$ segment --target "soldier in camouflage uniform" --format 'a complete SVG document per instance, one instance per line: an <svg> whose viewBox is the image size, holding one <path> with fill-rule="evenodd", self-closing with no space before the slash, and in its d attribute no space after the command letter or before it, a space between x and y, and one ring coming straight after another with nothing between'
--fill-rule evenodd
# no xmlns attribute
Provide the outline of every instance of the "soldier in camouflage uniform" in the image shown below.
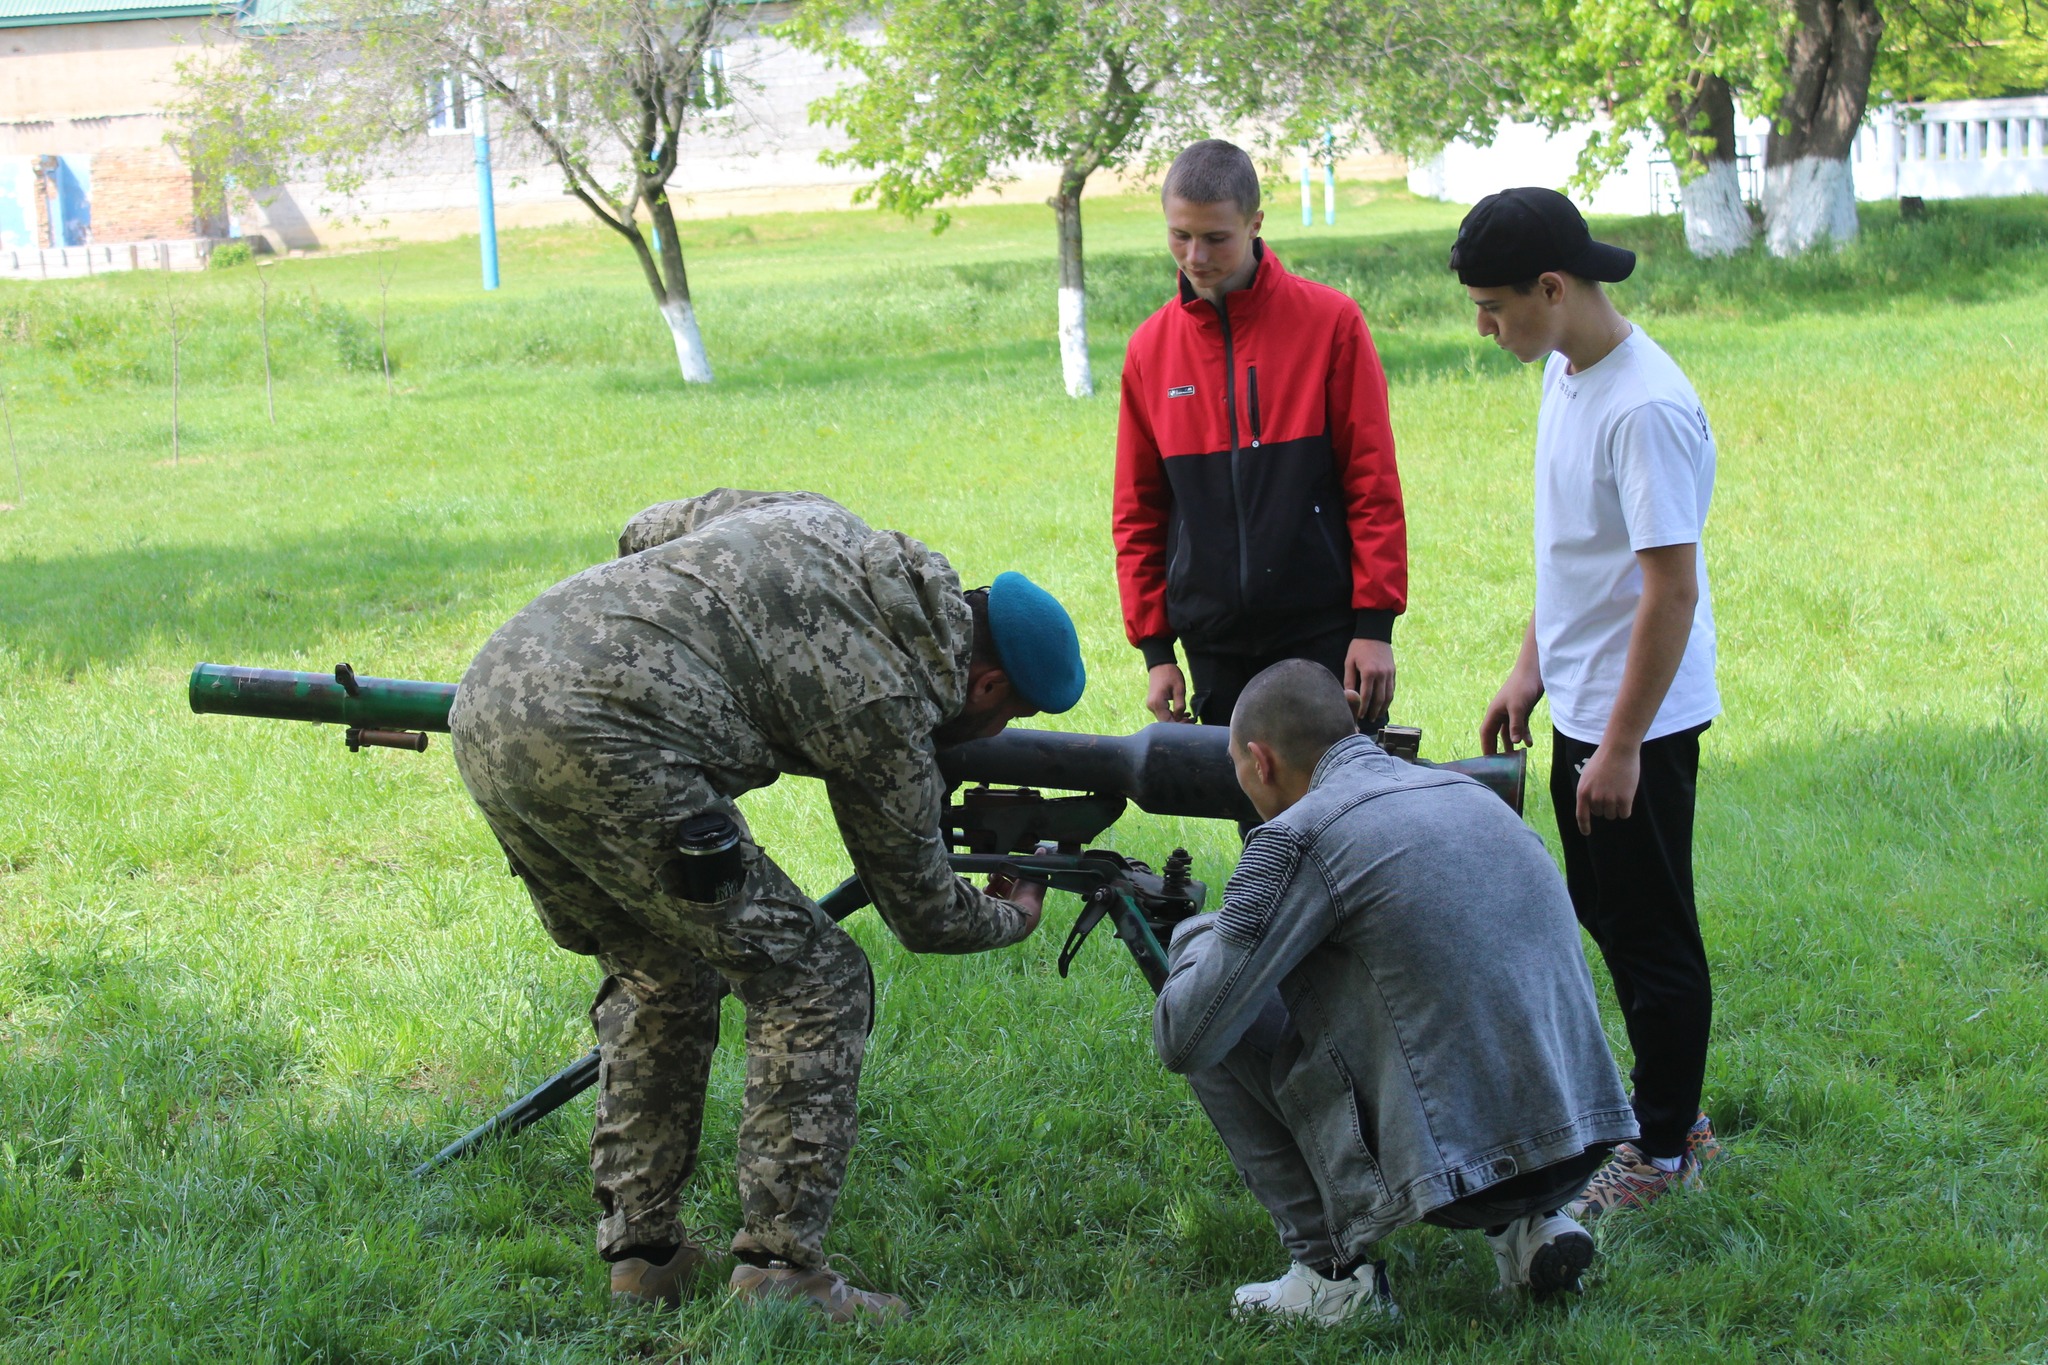
<svg viewBox="0 0 2048 1365"><path fill-rule="evenodd" d="M606 974L591 1011L603 1059L591 1154L603 1254L611 1263L615 1299L676 1303L706 1256L677 1221L680 1190L695 1164L722 997L729 990L746 1008L747 1075L737 1142L743 1225L733 1240L736 1291L807 1298L836 1319L904 1309L894 1296L856 1291L825 1267L822 1246L856 1133L856 1090L872 1015L872 978L864 953L750 838L732 800L787 773L821 778L855 869L884 921L912 951L966 953L1014 945L1036 928L1042 888L1024 886L997 900L951 874L940 829L945 788L934 745L996 732L1012 717L1071 706L1081 686L1072 624L1050 597L1013 574L997 588L1044 599L1066 632L1050 652L1021 628L1005 641L941 555L815 494L720 491L646 509L625 527L618 557L547 590L492 636L463 677L450 719L455 762L557 944L598 959ZM678 825L710 812L737 824L740 889L715 903L683 899L663 867L676 857Z"/></svg>

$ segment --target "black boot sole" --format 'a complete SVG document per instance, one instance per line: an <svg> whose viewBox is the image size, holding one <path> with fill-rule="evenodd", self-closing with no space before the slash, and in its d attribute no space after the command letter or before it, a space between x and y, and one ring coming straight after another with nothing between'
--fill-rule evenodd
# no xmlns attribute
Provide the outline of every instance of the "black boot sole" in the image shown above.
<svg viewBox="0 0 2048 1365"><path fill-rule="evenodd" d="M1563 1292L1580 1293L1580 1277L1594 1259L1594 1242L1588 1233L1570 1232L1559 1236L1538 1249L1529 1267L1529 1288L1534 1297L1549 1297Z"/></svg>

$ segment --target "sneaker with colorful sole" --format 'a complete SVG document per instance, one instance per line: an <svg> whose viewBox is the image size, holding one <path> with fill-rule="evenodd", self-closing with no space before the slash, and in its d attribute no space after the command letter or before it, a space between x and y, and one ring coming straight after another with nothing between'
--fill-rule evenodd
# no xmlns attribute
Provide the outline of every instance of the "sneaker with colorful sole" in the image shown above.
<svg viewBox="0 0 2048 1365"><path fill-rule="evenodd" d="M1702 1167L1723 1155L1723 1150L1717 1139L1710 1118L1702 1110L1686 1134L1686 1154L1696 1166Z"/></svg>
<svg viewBox="0 0 2048 1365"><path fill-rule="evenodd" d="M1584 1191L1567 1207L1568 1216L1587 1223L1614 1209L1646 1207L1675 1189L1697 1189L1702 1183L1701 1169L1706 1163L1719 1159L1723 1153L1707 1115L1702 1111L1686 1134L1685 1147L1677 1170L1663 1171L1632 1142L1619 1143L1609 1161L1595 1172Z"/></svg>

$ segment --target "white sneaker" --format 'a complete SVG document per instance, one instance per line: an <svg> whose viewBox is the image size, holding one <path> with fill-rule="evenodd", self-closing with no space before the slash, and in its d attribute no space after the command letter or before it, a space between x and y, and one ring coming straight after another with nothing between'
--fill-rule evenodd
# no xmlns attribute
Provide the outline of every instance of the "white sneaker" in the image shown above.
<svg viewBox="0 0 2048 1365"><path fill-rule="evenodd" d="M1575 1220L1561 1213L1536 1213L1514 1221L1498 1236L1487 1236L1500 1277L1500 1289L1504 1292L1526 1287L1534 1296L1543 1297L1563 1291L1579 1292L1579 1277L1594 1259L1594 1243L1588 1231Z"/></svg>
<svg viewBox="0 0 2048 1365"><path fill-rule="evenodd" d="M1361 1265L1352 1275L1333 1282L1305 1264L1293 1263L1279 1280L1243 1285L1235 1291L1232 1314L1244 1319L1266 1313L1302 1317L1328 1327L1360 1313L1375 1314L1391 1319L1399 1315L1392 1299L1383 1261Z"/></svg>

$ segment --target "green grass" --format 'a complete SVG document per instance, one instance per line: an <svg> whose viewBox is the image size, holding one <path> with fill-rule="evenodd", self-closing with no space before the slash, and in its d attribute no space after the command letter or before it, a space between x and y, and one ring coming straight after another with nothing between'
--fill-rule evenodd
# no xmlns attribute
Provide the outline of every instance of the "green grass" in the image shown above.
<svg viewBox="0 0 2048 1365"><path fill-rule="evenodd" d="M583 1161L589 1102L422 1184L404 1173L444 1140L586 1047L593 966L549 947L439 747L351 758L332 730L189 715L182 681L196 659L453 679L488 632L545 585L606 555L626 515L716 483L817 488L945 550L971 582L1016 565L1059 592L1079 617L1095 685L1065 727L1123 733L1140 723L1141 670L1118 627L1106 519L1120 341L1169 286L1154 205L1139 197L1090 205L1097 400L1059 394L1049 213L1038 204L965 210L944 237L879 216L826 214L693 222L687 247L718 385L687 392L630 259L594 227L506 234L505 290L478 292L473 241L399 250L389 298L396 395L386 399L376 357L377 259L285 261L272 277L279 423L264 419L252 266L170 279L187 326L179 460L172 465L161 276L0 288L0 373L10 392L26 497L0 517L0 1360L114 1361L1409 1360L2048 1361L2048 1027L2041 1006L2048 947L2048 459L2048 218L2040 201L1939 205L1917 225L1875 209L1857 246L1798 262L1692 263L1667 219L1601 225L1644 256L1619 301L1688 368L1716 422L1723 453L1709 543L1728 714L1707 737L1698 844L1703 919L1720 995L1706 1097L1732 1152L1705 1192L1608 1225L1591 1292L1569 1306L1496 1304L1478 1238L1417 1228L1387 1245L1403 1322L1324 1334L1231 1324L1229 1288L1282 1268L1276 1243L1187 1092L1149 1056L1143 983L1106 938L1061 982L1051 964L1070 901L1021 949L968 959L912 958L865 912L851 926L874 958L882 997L857 1154L831 1245L919 1310L888 1331L824 1332L794 1313L737 1311L709 1288L675 1316L608 1314ZM1399 632L1400 714L1438 757L1467 753L1529 601L1528 470L1536 380L1479 339L1443 259L1458 210L1359 185L1336 228L1301 229L1278 203L1268 233L1291 264L1359 295L1388 362L1412 526L1414 606ZM844 868L815 786L792 780L747 799L762 836L802 883L823 890ZM690 1222L732 1229L737 1047L722 1051ZM1213 887L1231 866L1229 831L1134 816L1114 838L1142 857L1188 842Z"/></svg>

